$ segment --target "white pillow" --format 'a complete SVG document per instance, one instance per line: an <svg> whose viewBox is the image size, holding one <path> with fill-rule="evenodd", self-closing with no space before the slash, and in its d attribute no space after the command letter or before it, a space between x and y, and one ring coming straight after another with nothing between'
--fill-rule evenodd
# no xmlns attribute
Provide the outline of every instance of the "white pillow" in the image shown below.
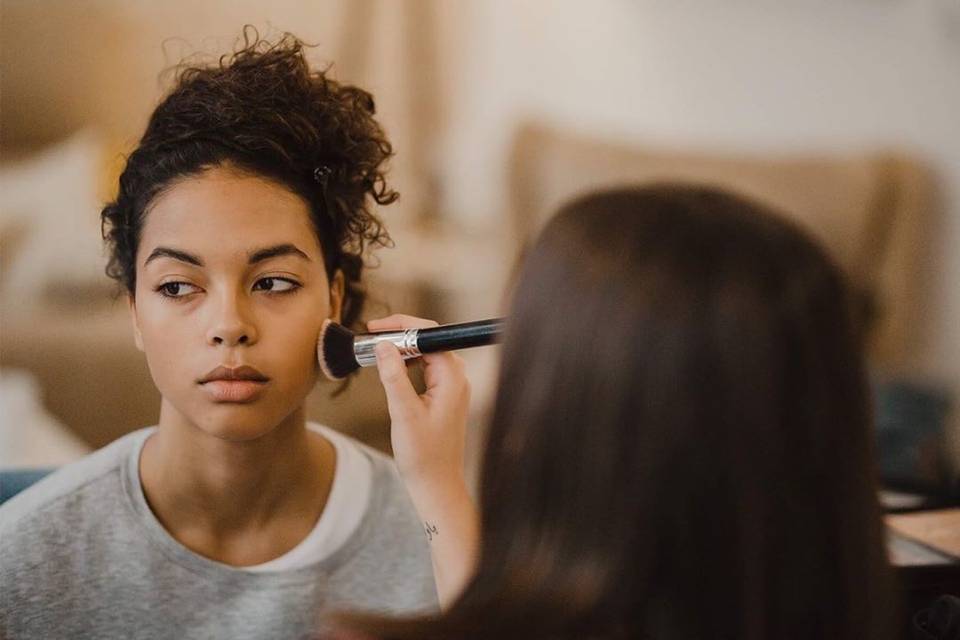
<svg viewBox="0 0 960 640"><path fill-rule="evenodd" d="M42 406L39 388L33 376L25 370L5 368L0 371L0 469L59 466L73 461L90 452L91 448L63 425Z"/></svg>
<svg viewBox="0 0 960 640"><path fill-rule="evenodd" d="M4 257L5 271L0 277L0 295L4 304L33 305L41 301L46 291L56 288L61 294L75 285L79 291L89 291L97 285L110 285L104 273L105 260L100 229L97 186L104 150L102 143L91 132L80 132L60 144L36 153L28 158L0 168L0 229L20 229L22 234L9 250L13 255Z"/></svg>

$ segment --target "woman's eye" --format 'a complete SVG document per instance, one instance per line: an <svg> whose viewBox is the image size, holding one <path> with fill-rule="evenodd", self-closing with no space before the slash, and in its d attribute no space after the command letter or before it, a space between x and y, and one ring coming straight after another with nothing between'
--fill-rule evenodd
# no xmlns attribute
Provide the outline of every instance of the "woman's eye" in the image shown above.
<svg viewBox="0 0 960 640"><path fill-rule="evenodd" d="M294 281L283 278L271 277L266 277L257 281L254 288L266 291L270 293L284 293L292 291L301 286Z"/></svg>
<svg viewBox="0 0 960 640"><path fill-rule="evenodd" d="M156 290L162 295L169 298L181 298L190 293L189 289L190 287L197 288L185 282L171 282L160 285Z"/></svg>

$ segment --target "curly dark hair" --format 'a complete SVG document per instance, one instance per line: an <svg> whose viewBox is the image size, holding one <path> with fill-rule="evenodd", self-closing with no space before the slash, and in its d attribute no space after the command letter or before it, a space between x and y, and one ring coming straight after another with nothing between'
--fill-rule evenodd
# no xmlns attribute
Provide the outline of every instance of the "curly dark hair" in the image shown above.
<svg viewBox="0 0 960 640"><path fill-rule="evenodd" d="M328 278L338 269L344 274L345 290L341 322L350 327L358 322L366 296L361 280L365 253L375 246L387 246L392 243L379 218L371 211L368 197L381 206L394 202L399 195L386 185L384 163L394 152L375 116L374 100L368 92L327 78L327 69L312 72L304 56L305 43L286 32L275 43L261 38L254 28L245 27L241 47L209 67L183 63L176 68L175 86L154 110L138 146L128 157L119 181L119 193L101 212L102 234L110 252L106 273L133 297L136 283L136 255L146 211L158 195L177 181L218 166L229 166L277 181L306 200L323 251Z"/></svg>

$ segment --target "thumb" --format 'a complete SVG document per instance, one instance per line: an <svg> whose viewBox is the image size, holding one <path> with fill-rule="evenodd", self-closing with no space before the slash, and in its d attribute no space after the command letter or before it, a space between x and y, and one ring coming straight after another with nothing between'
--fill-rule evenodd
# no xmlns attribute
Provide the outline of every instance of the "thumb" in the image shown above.
<svg viewBox="0 0 960 640"><path fill-rule="evenodd" d="M393 421L413 418L420 407L421 400L408 377L405 365L398 349L392 344L383 342L376 345L375 352L379 377L386 394L390 416Z"/></svg>

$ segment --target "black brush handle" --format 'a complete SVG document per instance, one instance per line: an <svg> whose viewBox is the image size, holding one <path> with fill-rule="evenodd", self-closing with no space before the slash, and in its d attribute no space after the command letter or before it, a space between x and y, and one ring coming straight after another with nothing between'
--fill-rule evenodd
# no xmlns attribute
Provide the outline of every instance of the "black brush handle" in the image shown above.
<svg viewBox="0 0 960 640"><path fill-rule="evenodd" d="M445 325L432 328L420 329L417 338L417 348L422 353L430 353L454 350L487 345L496 342L501 338L505 322L503 318L492 319Z"/></svg>

